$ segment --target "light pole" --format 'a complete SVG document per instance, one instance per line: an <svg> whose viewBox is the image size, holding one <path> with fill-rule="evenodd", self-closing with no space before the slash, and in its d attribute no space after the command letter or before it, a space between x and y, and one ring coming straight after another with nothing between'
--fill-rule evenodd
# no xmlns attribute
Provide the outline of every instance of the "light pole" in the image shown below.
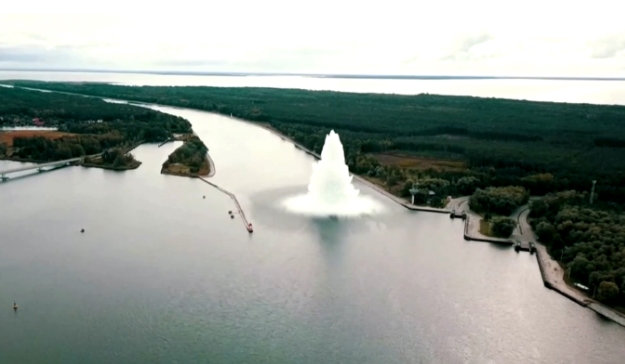
<svg viewBox="0 0 625 364"><path fill-rule="evenodd" d="M596 180L593 180L592 182L592 186L590 198L590 204L594 203L593 202L594 193L595 189Z"/></svg>
<svg viewBox="0 0 625 364"><path fill-rule="evenodd" d="M412 197L412 203L414 206L414 202L415 196L419 191L418 187L418 183L415 184L417 185L413 184L413 187L408 191L411 193Z"/></svg>

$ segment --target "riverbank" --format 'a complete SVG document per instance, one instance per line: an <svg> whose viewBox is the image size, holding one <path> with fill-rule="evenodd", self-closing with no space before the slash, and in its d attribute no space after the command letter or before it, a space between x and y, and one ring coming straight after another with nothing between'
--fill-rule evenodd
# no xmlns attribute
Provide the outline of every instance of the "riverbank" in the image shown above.
<svg viewBox="0 0 625 364"><path fill-rule="evenodd" d="M207 161L209 165L209 172L207 176L205 176L209 178L214 176L216 172L216 169L215 164L209 153L207 153L206 156Z"/></svg>
<svg viewBox="0 0 625 364"><path fill-rule="evenodd" d="M536 243L537 253L537 259L543 282L546 287L559 293L565 297L582 306L592 310L603 317L608 319L624 327L625 327L625 315L615 309L594 300L585 293L569 285L564 278L565 272L557 261L552 258L549 254L546 247L540 243Z"/></svg>
<svg viewBox="0 0 625 364"><path fill-rule="evenodd" d="M529 205L521 206L512 213L510 217L518 223L510 239L502 239L485 236L480 233L480 224L482 217L470 209L468 203L469 197L465 196L450 201L446 207L457 212L462 211L468 214L465 222L464 235L465 240L480 241L498 244L513 245L512 239L518 239L524 243L535 242L537 263L540 271L544 286L553 290L576 303L590 309L607 318L625 327L625 316L617 310L602 304L592 299L584 292L568 284L564 278L565 272L557 261L550 256L546 247L537 240L532 228L527 220L529 213Z"/></svg>
<svg viewBox="0 0 625 364"><path fill-rule="evenodd" d="M413 205L403 198L395 195L385 189L376 183L370 181L365 177L356 174L352 174L353 178L373 189L390 199L408 209L415 211L420 211L440 213L450 213L450 210L442 208L435 208L424 206ZM300 144L268 125L263 123L259 123L248 121L243 119L233 118L233 119L253 125L264 129L270 132L284 140L290 142L297 148L314 157L319 161L322 157L317 153Z"/></svg>
<svg viewBox="0 0 625 364"><path fill-rule="evenodd" d="M586 293L568 284L564 278L566 273L562 268L558 261L551 257L546 246L541 243L537 240L532 228L527 219L529 214L529 206L522 206L510 216L518 221L518 225L515 231L516 236L523 240L536 242L536 253L537 261L545 287L553 290L582 306L586 307L611 320L625 327L625 315L619 312L615 309L602 304L594 300Z"/></svg>
<svg viewBox="0 0 625 364"><path fill-rule="evenodd" d="M579 304L593 310L599 314L625 326L625 317L616 311L593 300L588 299L584 294L567 285L563 278L563 272L555 260L551 258L542 244L537 243L537 260L545 286L552 289ZM513 242L512 238L504 239L485 236L479 232L481 216L469 209L468 202L469 196L464 196L450 201L444 209L439 209L412 205L404 199L393 194L374 183L359 175L352 175L355 179L365 184L395 202L411 210L415 210L442 213L449 213L454 210L457 214L464 210L467 214L464 230L464 239L511 246ZM528 206L522 206L510 216L520 222L512 237L530 241L536 241L533 232L526 220L522 225L521 221L525 220L529 211ZM236 120L263 128L284 140L293 144L295 148L299 149L317 159L321 159L320 155L300 144L266 124L230 117ZM542 246L543 252L538 251Z"/></svg>

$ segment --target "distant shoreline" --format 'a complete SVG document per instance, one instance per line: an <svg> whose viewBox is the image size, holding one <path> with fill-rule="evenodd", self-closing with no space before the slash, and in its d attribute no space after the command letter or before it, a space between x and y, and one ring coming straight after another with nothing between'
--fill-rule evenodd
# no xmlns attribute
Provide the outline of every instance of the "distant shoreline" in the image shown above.
<svg viewBox="0 0 625 364"><path fill-rule="evenodd" d="M277 72L213 72L191 71L157 70L118 70L96 69L28 69L0 68L0 71L9 72L48 72L71 73L101 73L124 74L144 74L161 75L184 76L209 76L232 77L297 77L320 78L343 79L371 79L394 80L534 80L557 81L625 81L625 77L595 77L589 76L585 77L555 76L505 76L483 75L414 75L400 74L396 75L390 74L349 74L333 73L329 74L321 73L299 73Z"/></svg>

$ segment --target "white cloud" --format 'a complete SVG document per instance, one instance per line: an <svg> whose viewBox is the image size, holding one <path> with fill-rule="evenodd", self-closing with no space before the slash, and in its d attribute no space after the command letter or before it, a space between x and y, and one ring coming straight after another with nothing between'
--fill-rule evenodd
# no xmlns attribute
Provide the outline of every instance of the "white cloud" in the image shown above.
<svg viewBox="0 0 625 364"><path fill-rule="evenodd" d="M46 1L21 0L8 5L3 4L0 14L0 67L127 68L220 71L253 71L444 74L488 74L610 76L623 76L625 22L619 20L621 5L619 0L596 0L591 4L557 0L532 0L508 2L485 0L428 1L388 0L377 2L310 0L296 1L277 0L253 1L231 0L222 2L181 0L167 3L130 0L114 0L98 3L69 0Z"/></svg>

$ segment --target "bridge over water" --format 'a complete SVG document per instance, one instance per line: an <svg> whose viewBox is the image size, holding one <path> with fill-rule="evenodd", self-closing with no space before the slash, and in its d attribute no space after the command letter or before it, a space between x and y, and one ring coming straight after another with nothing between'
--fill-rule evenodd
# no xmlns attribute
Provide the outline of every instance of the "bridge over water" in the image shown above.
<svg viewBox="0 0 625 364"><path fill-rule="evenodd" d="M26 171L31 170L37 170L41 172L45 171L47 167L57 168L71 165L73 163L82 161L85 157L94 157L99 156L103 153L99 153L94 155L78 157L64 160L50 162L15 168L0 170L0 180L3 181L10 179L8 175L12 174Z"/></svg>

